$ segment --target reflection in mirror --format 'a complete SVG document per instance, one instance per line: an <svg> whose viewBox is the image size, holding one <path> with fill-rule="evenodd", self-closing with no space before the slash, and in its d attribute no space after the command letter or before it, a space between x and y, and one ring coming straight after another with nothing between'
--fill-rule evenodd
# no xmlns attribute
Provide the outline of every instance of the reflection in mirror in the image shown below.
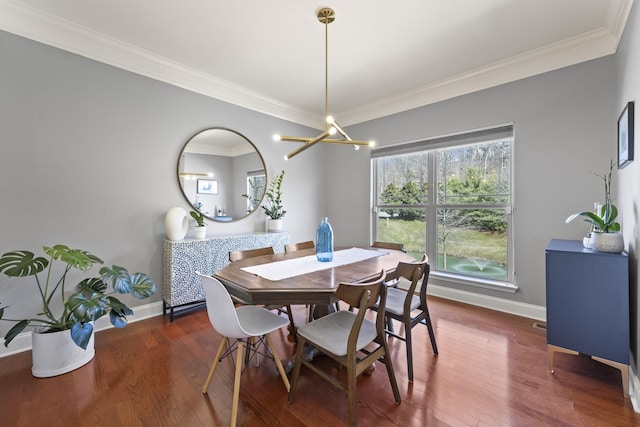
<svg viewBox="0 0 640 427"><path fill-rule="evenodd" d="M200 211L209 219L222 222L240 220L259 207L264 195L266 178L264 160L256 148L246 137L232 130L221 128L210 128L197 133L184 145L178 161L178 178L181 189L186 199L193 208Z"/></svg>

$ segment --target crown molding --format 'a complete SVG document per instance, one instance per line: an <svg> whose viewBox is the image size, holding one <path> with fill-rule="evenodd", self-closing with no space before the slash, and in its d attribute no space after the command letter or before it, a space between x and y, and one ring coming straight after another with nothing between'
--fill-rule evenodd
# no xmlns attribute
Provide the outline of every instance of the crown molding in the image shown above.
<svg viewBox="0 0 640 427"><path fill-rule="evenodd" d="M11 0L0 0L0 29L17 35L122 69L226 102L286 120L312 127L317 127L317 115L255 92L246 88L168 59L110 37Z"/></svg>
<svg viewBox="0 0 640 427"><path fill-rule="evenodd" d="M313 128L317 127L317 114L297 108L243 87L133 46L12 0L0 0L0 29L101 62L235 105ZM620 2L613 2L607 14L606 27L561 42L553 44L449 78L429 84L349 110L336 112L345 126L386 116L503 84L615 53L634 0L624 0Z"/></svg>
<svg viewBox="0 0 640 427"><path fill-rule="evenodd" d="M337 113L346 126L420 107L478 91L569 66L615 53L619 39L606 29L599 29L583 35L537 49L455 76L366 104L355 109Z"/></svg>

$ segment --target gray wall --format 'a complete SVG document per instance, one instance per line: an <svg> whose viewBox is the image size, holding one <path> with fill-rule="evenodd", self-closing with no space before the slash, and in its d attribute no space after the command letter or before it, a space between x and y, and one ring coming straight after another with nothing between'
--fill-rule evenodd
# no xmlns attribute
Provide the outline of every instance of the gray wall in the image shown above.
<svg viewBox="0 0 640 427"><path fill-rule="evenodd" d="M631 338L631 349L636 370L640 363L640 351L638 347L640 340L640 316L638 310L640 303L640 280L638 276L638 257L640 250L640 231L639 227L640 207L640 145L638 141L640 137L638 128L640 113L640 105L638 101L640 97L640 8L636 1L632 8L621 43L616 56L618 69L617 78L619 83L616 104L614 104L619 115L627 101L635 101L635 122L636 128L635 161L618 172L617 180L617 203L622 212L622 224L623 232L630 259Z"/></svg>
<svg viewBox="0 0 640 427"><path fill-rule="evenodd" d="M21 248L41 253L41 248L59 243L91 251L109 264L120 264L132 271L147 272L161 286L161 243L164 236L164 216L173 205L189 209L178 185L176 167L180 150L192 135L207 127L224 127L236 130L250 139L263 154L269 179L285 167L284 155L296 146L271 141L273 133L313 135L316 131L231 105L4 32L0 32L0 139L0 253ZM317 158L322 149L307 156L301 155L286 165L287 175L284 182L285 227L294 239L312 239L321 214L317 200L308 201L321 191L321 170ZM13 306L5 316L19 317L40 311L34 283L25 279L9 279L3 274L0 278L0 304ZM230 224L209 222L208 233L217 235L265 230L265 216L260 210L245 219ZM160 290L151 300L126 300L133 306L161 300ZM12 324L0 321L0 337Z"/></svg>
<svg viewBox="0 0 640 427"><path fill-rule="evenodd" d="M2 200L0 207L0 250L31 249L60 242L92 251L107 261L148 273L161 284L161 241L164 236L164 215L173 205L189 209L177 185L176 164L181 147L196 132L212 125L237 130L254 143L265 159L269 179L280 170L286 169L284 185L285 225L293 241L315 239L315 229L321 216L329 216L338 244L367 244L370 238L370 162L366 150L355 151L339 146L313 147L285 163L282 156L297 146L292 143L272 143L271 134L315 135L316 131L214 100L0 31L0 57L4 58L0 80L0 176ZM616 59L612 56L432 105L350 127L352 138L375 138L379 146L409 141L515 121L515 265L519 292L510 294L477 289L473 291L542 306L545 302L544 279L544 248L551 238L581 239L587 227L580 223L564 225L565 216L602 198L599 182L589 172L602 172L615 154L614 126L620 104L616 99ZM0 276L0 303L16 305L25 312L34 303L24 297L33 289L24 289L15 282ZM264 216L261 211L232 224L209 224L209 235L264 230ZM0 335L9 327L0 323ZM160 293L151 301L160 301Z"/></svg>
<svg viewBox="0 0 640 427"><path fill-rule="evenodd" d="M519 290L514 294L467 287L458 288L541 306L545 305L545 277L544 256L545 248L551 238L582 239L588 227L580 221L566 225L564 219L573 212L590 209L595 201L603 199L601 182L589 172L605 173L610 159L616 156L614 132L618 108L615 102L615 59L611 56L567 68L350 127L349 132L353 138L376 138L378 146L411 141L511 122L515 122L514 183L514 234L516 279ZM369 188L370 161L349 150L327 152L328 189L341 189L327 193L337 242L368 242L369 221L363 221L370 213L370 192L365 190Z"/></svg>

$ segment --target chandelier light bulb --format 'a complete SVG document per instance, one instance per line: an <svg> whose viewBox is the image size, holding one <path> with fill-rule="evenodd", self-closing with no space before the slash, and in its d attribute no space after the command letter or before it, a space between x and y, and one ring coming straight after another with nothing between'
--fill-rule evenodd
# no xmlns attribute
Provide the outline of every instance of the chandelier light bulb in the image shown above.
<svg viewBox="0 0 640 427"><path fill-rule="evenodd" d="M281 135L277 134L274 134L273 136L273 140L276 141L281 141L282 139Z"/></svg>

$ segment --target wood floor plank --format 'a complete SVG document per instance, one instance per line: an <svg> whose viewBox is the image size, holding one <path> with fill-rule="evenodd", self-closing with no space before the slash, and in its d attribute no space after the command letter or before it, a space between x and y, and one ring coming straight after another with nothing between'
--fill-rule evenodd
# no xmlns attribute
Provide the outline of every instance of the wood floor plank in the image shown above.
<svg viewBox="0 0 640 427"><path fill-rule="evenodd" d="M546 372L546 344L544 331L533 327L533 320L431 297L430 307L440 355L433 355L426 328L420 325L414 328L414 383L408 383L404 342L390 338L389 345L402 399L401 405L395 404L384 366L379 363L372 375L358 378L358 421L363 426L627 426L640 426L640 415L634 412L629 399L623 398L620 371L586 357L555 353L555 374ZM7 427L70 426L223 426L230 424L234 366L228 357L221 362L206 395L201 389L221 338L212 329L205 310L201 310L169 321L169 317L158 317L130 324L123 330L107 330L96 334L96 359L74 372L53 378L37 379L31 376L31 353L27 352L0 359L0 405L3 410L0 424ZM238 419L239 426L309 426L346 425L347 415L346 395L303 367L295 401L288 405L286 392L273 361L262 359L260 366L248 365L242 374ZM282 359L293 360L296 347L284 328L271 334L273 342ZM294 317L300 322L307 318L306 308L294 307ZM320 356L315 362L331 368L333 362Z"/></svg>

